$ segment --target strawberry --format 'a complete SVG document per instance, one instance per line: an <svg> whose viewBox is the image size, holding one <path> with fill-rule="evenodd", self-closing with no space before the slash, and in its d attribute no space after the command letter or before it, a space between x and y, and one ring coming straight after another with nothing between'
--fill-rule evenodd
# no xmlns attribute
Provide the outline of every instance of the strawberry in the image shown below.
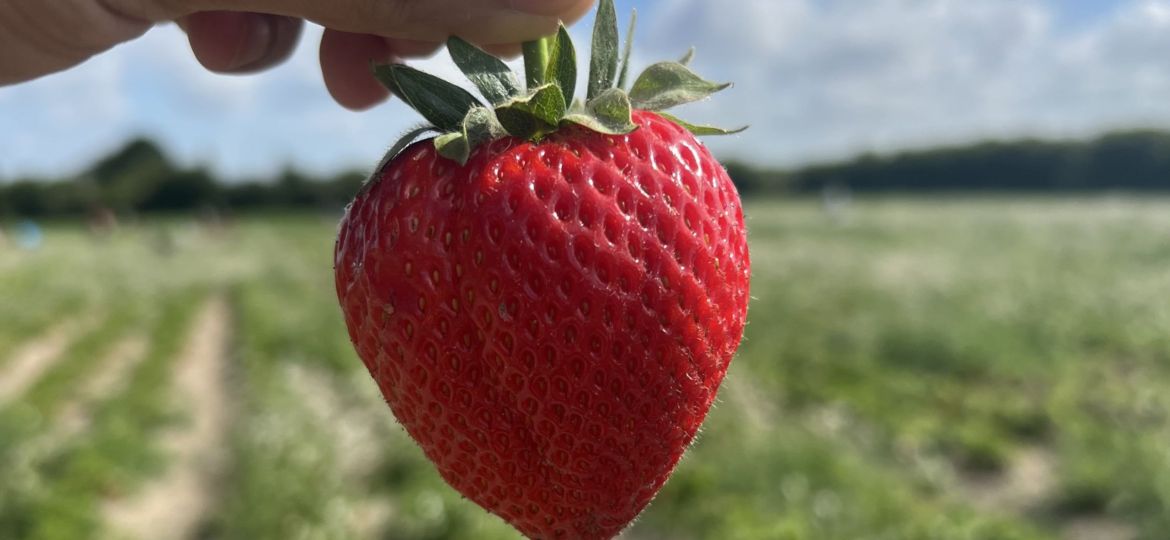
<svg viewBox="0 0 1170 540"><path fill-rule="evenodd" d="M433 123L440 136L410 145L417 132L396 146L347 210L335 249L336 288L352 340L396 417L454 489L532 538L610 539L628 525L662 488L705 418L743 333L748 302L750 265L740 200L726 172L690 131L711 135L726 131L686 124L654 110L702 98L727 86L704 82L681 63L655 64L626 93L617 79L616 26L612 0L600 2L587 102L571 104L577 63L567 32L525 46L528 93L500 61L455 37L448 42L451 55L494 107L488 108L457 87L402 65L376 67L380 80Z"/></svg>

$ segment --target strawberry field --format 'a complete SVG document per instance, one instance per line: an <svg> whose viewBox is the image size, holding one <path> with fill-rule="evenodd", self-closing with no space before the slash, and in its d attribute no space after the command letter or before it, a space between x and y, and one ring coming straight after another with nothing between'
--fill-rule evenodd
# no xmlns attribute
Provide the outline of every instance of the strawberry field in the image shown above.
<svg viewBox="0 0 1170 540"><path fill-rule="evenodd" d="M747 336L699 438L659 496L624 539L1157 539L1170 524L1170 202L1083 198L1079 200L866 200L828 214L812 202L748 202L746 210L754 270ZM50 224L35 250L0 242L0 538L59 540L88 538L339 539L512 539L516 532L448 489L391 415L349 343L332 289L332 248L338 216L264 216L208 224L185 219L144 220L98 236L73 223Z"/></svg>

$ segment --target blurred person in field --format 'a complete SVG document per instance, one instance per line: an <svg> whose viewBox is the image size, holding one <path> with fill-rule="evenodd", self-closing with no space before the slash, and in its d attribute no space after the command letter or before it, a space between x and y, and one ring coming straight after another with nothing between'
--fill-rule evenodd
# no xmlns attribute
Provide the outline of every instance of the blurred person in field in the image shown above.
<svg viewBox="0 0 1170 540"><path fill-rule="evenodd" d="M827 183L821 190L821 197L822 209L832 223L837 224L843 224L847 222L852 201L852 194L847 184L840 181L834 180Z"/></svg>
<svg viewBox="0 0 1170 540"><path fill-rule="evenodd" d="M572 22L589 10L594 0L239 0L227 3L221 0L0 0L0 85L19 83L72 67L120 43L137 38L158 23L175 22L186 31L195 57L209 70L222 73L251 73L279 65L294 49L306 20L326 27L320 46L320 63L325 83L332 96L342 105L355 110L367 108L388 98L388 91L374 79L369 70L370 61L381 63L433 54L450 35L459 35L501 55L518 54L518 43L554 32L560 20Z"/></svg>
<svg viewBox="0 0 1170 540"><path fill-rule="evenodd" d="M26 251L36 251L41 247L43 240L43 233L41 227L35 222L31 220L25 220L18 224L16 231L15 237L17 245L22 249Z"/></svg>
<svg viewBox="0 0 1170 540"><path fill-rule="evenodd" d="M108 207L99 205L91 208L86 217L86 226L91 236L103 239L113 234L117 229L119 225L119 221L113 210Z"/></svg>

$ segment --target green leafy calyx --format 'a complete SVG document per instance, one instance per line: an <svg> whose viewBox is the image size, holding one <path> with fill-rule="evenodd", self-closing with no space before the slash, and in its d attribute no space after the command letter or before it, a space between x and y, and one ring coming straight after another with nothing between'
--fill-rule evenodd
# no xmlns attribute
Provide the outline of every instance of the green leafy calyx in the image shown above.
<svg viewBox="0 0 1170 540"><path fill-rule="evenodd" d="M620 51L616 13L613 0L600 0L594 29L585 101L574 100L578 73L576 50L563 24L556 34L524 44L525 86L504 62L458 37L449 38L447 46L452 59L486 101L487 105L459 86L401 64L374 66L374 74L389 90L422 115L431 124L408 134L409 140L395 145L394 155L427 130L440 133L433 141L442 156L464 164L477 146L508 135L537 141L567 125L577 125L603 134L622 135L637 129L631 114L635 108L659 112L675 106L701 100L730 86L706 81L687 67L693 55L693 49L679 62L662 62L647 68L627 91L626 87L636 15L632 15L624 49ZM730 134L741 131L694 125L665 114L663 116L698 135Z"/></svg>

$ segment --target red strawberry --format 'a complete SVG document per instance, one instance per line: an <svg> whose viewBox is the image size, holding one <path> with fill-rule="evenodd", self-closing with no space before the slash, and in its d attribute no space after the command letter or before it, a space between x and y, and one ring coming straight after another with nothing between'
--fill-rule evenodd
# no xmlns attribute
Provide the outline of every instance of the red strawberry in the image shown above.
<svg viewBox="0 0 1170 540"><path fill-rule="evenodd" d="M397 418L456 490L533 538L611 538L632 521L662 487L702 423L742 336L748 301L749 260L740 200L725 171L686 128L653 112L631 111L628 98L616 122L627 134L604 134L615 123L598 97L625 93L591 86L593 101L571 113L595 117L564 120L565 82L539 87L527 98L510 97L493 111L471 105L457 123L439 127L452 133L393 152L348 210L336 245L336 285L352 340ZM391 88L437 124L444 121L412 86L422 86L430 96L461 93L400 65L382 72ZM549 86L562 101L560 117L547 121L516 103L538 101ZM563 30L549 60L529 46L528 61L553 67L573 51ZM467 44L453 39L451 49L461 67L473 61L504 72ZM601 41L612 21L612 1L602 1L599 14Z"/></svg>

